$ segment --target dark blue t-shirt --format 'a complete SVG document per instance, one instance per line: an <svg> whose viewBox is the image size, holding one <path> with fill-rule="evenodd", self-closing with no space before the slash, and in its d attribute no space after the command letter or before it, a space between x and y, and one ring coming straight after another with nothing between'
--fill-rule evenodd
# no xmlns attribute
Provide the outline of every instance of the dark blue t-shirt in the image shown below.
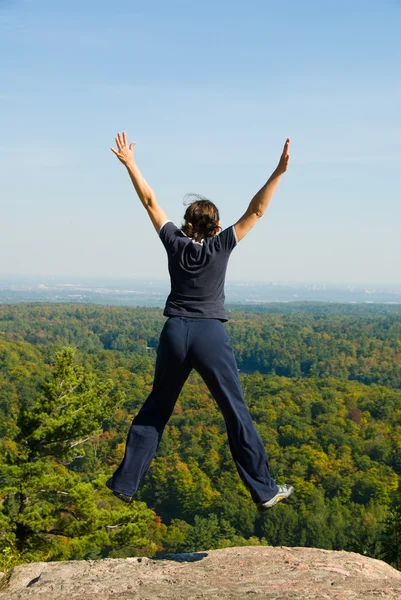
<svg viewBox="0 0 401 600"><path fill-rule="evenodd" d="M237 242L234 226L229 227L213 238L205 238L199 243L186 236L173 222L168 221L159 229L159 234L168 254L168 265L171 281L171 291L167 299L163 315L168 316L183 316L195 318L215 318L224 321L228 320L227 314L224 307L224 285L228 259Z"/></svg>

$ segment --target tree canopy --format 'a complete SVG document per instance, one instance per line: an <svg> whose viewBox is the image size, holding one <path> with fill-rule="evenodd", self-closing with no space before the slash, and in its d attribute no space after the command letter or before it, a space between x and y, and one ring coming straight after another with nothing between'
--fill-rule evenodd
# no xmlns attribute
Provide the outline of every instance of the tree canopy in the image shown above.
<svg viewBox="0 0 401 600"><path fill-rule="evenodd" d="M0 305L0 567L23 561L126 556L200 550L245 544L303 545L356 551L387 560L398 568L401 560L399 487L401 472L401 313L358 315L348 311L281 313L232 312L228 327L240 369L245 399L268 453L274 478L279 482L291 482L297 491L287 502L262 515L257 512L237 473L229 451L224 419L198 373L191 373L168 424L158 452L131 506L124 506L104 485L122 458L129 425L151 389L158 336L164 321L160 310L76 305Z"/></svg>

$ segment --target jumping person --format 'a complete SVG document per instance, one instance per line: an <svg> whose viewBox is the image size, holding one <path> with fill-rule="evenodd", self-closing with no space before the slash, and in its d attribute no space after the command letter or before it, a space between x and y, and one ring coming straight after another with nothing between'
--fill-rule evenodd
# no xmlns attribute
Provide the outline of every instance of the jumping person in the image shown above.
<svg viewBox="0 0 401 600"><path fill-rule="evenodd" d="M182 388L193 368L201 375L223 414L227 430L229 445L237 470L259 511L267 510L291 494L294 488L288 484L278 485L270 474L269 463L263 443L253 423L243 396L236 362L224 324L228 319L224 306L224 282L228 260L233 249L263 216L283 174L288 169L290 139L287 139L277 167L266 183L254 197L243 215L234 225L221 231L219 212L213 203L205 199L198 199L187 206L181 230L174 224L159 205L153 192L143 177L134 159L134 143L128 144L126 133L118 133L115 139L118 149L110 148L127 169L135 189L153 224L167 252L171 286L163 314L168 317L161 332L157 353L153 388L131 425L127 438L124 459L106 484L116 496L125 502L130 503L155 455L165 428Z"/></svg>

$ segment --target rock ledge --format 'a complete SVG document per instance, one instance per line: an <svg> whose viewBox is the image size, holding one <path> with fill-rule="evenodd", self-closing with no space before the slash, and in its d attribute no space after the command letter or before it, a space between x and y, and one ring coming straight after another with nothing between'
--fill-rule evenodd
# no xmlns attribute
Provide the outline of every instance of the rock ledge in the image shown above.
<svg viewBox="0 0 401 600"><path fill-rule="evenodd" d="M4 582L0 592L0 600L158 600L242 600L246 599L293 600L380 600L401 600L401 573L384 562L349 552L297 547L268 547L252 546L208 551L191 554L164 555L161 559L137 558L37 563L22 565L14 568L8 582Z"/></svg>

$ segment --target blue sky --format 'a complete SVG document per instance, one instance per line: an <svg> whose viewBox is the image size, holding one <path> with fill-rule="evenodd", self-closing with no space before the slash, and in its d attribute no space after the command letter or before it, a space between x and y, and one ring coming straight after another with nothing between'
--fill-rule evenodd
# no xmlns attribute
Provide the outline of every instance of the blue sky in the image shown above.
<svg viewBox="0 0 401 600"><path fill-rule="evenodd" d="M122 167L109 150L116 132L125 129L136 143L136 161L171 219L180 224L184 210L182 197L190 191L209 197L219 206L223 225L233 224L274 169L286 137L292 137L291 165L264 217L232 253L227 277L236 280L401 284L401 6L398 0L255 1L137 2L18 0L0 0L0 51L2 70L0 85L0 200L1 204L0 273L73 275L166 276L166 254Z"/></svg>

